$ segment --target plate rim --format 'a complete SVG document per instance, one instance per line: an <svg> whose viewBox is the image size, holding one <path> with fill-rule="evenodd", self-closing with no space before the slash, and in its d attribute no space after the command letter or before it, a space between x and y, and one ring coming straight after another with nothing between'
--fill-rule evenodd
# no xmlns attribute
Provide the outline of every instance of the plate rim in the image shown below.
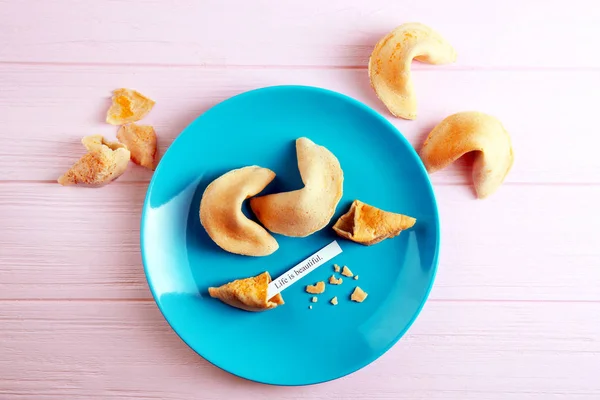
<svg viewBox="0 0 600 400"><path fill-rule="evenodd" d="M140 220L140 249L145 278L155 304L173 332L192 350L199 356L214 366L230 374L249 381L275 386L303 386L314 385L331 381L347 376L373 363L389 351L410 329L420 314L428 299L436 279L439 263L439 256L441 244L441 232L439 212L436 195L428 173L417 152L396 126L376 110L362 102L345 94L325 88L307 85L272 85L248 90L229 97L215 104L196 117L178 134L162 156L156 168L148 185L142 208ZM173 146L189 128L201 118L234 99L252 95L258 92L264 92L290 89L312 91L341 99L350 103L375 117L387 126L409 150L425 177L426 186L432 197L435 223L435 249L432 261L432 276L424 296L412 317L407 324L381 352L374 357L365 358L365 362L354 368L344 373L331 378L301 383L285 383L251 378L237 373L204 356L201 352L185 340L170 321L155 293L154 286L151 282L147 266L146 254L144 242L146 219L146 213L149 206L150 195L156 180L157 173L161 168L163 159Z"/></svg>

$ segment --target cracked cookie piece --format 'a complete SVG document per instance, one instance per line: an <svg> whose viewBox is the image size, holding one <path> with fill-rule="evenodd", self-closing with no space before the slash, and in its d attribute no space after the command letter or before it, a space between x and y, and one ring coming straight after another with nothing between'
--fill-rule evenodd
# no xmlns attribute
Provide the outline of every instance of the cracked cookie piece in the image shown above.
<svg viewBox="0 0 600 400"><path fill-rule="evenodd" d="M351 300L355 302L361 303L367 298L368 294L361 289L361 288L357 286L351 295Z"/></svg>
<svg viewBox="0 0 600 400"><path fill-rule="evenodd" d="M351 270L346 266L344 266L342 270L341 274L347 277L353 277L353 274Z"/></svg>
<svg viewBox="0 0 600 400"><path fill-rule="evenodd" d="M155 131L153 127L148 125L138 125L134 123L121 126L117 133L117 139L126 146L131 153L131 159L134 163L154 171L156 167L157 139Z"/></svg>
<svg viewBox="0 0 600 400"><path fill-rule="evenodd" d="M376 244L388 238L392 238L399 235L402 231L411 228L416 223L416 219L408 216L396 213L388 212L364 203L358 200L354 200L348 212L340 217L332 228L339 236L367 246Z"/></svg>
<svg viewBox="0 0 600 400"><path fill-rule="evenodd" d="M325 290L325 284L323 281L319 281L314 285L307 285L305 290L307 293L314 294L320 294L324 292Z"/></svg>
<svg viewBox="0 0 600 400"><path fill-rule="evenodd" d="M254 277L235 280L219 287L210 287L208 290L210 296L219 300L226 304L246 311L257 312L272 309L285 303L280 293L271 298L267 298L267 292L268 284L272 281L269 272L264 272Z"/></svg>
<svg viewBox="0 0 600 400"><path fill-rule="evenodd" d="M106 122L113 125L121 125L138 121L147 115L151 110L155 104L155 102L149 98L134 90L123 88L113 90L112 104L107 113Z"/></svg>
<svg viewBox="0 0 600 400"><path fill-rule="evenodd" d="M89 152L84 155L64 174L58 178L58 183L64 186L71 185L78 185L99 186L110 182L116 179L124 173L130 159L130 152L123 144L116 142L110 142L100 135L93 135L82 138L82 143Z"/></svg>

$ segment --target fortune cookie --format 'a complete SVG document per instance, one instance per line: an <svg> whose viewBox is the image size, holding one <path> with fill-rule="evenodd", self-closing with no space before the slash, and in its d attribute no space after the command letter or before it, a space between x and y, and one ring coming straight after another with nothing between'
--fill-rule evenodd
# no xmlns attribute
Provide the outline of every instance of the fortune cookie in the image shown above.
<svg viewBox="0 0 600 400"><path fill-rule="evenodd" d="M262 191L275 177L275 172L254 165L230 171L219 177L209 184L203 194L200 205L200 217L201 223L212 240L221 248L232 253L251 256L266 256L277 250L279 246L276 240L261 226L244 215L241 209L242 203L248 198Z"/></svg>
<svg viewBox="0 0 600 400"><path fill-rule="evenodd" d="M305 237L325 227L330 221L341 198L343 190L343 173L338 160L327 148L318 145L306 138L298 138L296 144L298 166L304 187L294 191L272 194L251 199L250 204L253 211L261 223L272 232L294 237Z"/></svg>
<svg viewBox="0 0 600 400"><path fill-rule="evenodd" d="M369 59L368 71L372 87L380 99L394 116L412 120L417 117L417 103L411 75L411 63L413 59L430 64L445 64L454 62L456 58L456 53L452 46L438 33L427 26L420 23L407 23L398 27L380 40L375 47Z"/></svg>
<svg viewBox="0 0 600 400"><path fill-rule="evenodd" d="M484 198L495 192L504 180L512 166L514 158L510 136L498 119L480 112L460 112L446 118L431 131L424 143L420 153L421 158L428 172L432 173L444 168L465 154L471 152L477 152L472 169L472 173L475 190L478 198Z"/></svg>

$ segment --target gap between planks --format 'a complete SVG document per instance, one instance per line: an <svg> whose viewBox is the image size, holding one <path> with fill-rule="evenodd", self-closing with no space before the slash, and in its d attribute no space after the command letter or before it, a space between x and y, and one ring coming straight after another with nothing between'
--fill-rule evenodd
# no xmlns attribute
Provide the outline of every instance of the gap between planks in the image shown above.
<svg viewBox="0 0 600 400"><path fill-rule="evenodd" d="M16 66L81 67L96 67L119 68L124 67L186 69L194 68L218 70L223 69L240 69L279 70L283 69L300 70L367 70L369 65L333 65L269 64L265 65L255 64L219 64L201 63L193 64L151 63L138 63L100 62L74 62L30 61L0 61L0 65ZM549 72L591 72L600 71L600 67L549 66L483 66L445 65L433 65L417 62L412 62L411 70L427 71L462 72L468 71L487 72L528 72L532 71Z"/></svg>

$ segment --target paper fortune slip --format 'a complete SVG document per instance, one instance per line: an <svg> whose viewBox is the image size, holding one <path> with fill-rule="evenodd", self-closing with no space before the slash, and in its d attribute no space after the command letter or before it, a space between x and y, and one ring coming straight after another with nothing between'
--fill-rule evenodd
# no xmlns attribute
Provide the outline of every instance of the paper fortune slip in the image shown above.
<svg viewBox="0 0 600 400"><path fill-rule="evenodd" d="M270 299L274 296L290 286L323 264L343 252L337 241L334 241L288 270L270 283L267 290L267 298Z"/></svg>

